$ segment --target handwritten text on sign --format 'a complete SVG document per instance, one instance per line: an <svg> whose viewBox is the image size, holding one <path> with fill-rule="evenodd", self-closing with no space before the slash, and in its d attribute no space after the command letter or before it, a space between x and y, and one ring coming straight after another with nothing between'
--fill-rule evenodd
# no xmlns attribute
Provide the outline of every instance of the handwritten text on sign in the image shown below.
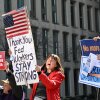
<svg viewBox="0 0 100 100"><path fill-rule="evenodd" d="M13 65L15 80L16 78L16 83L19 85L23 85L27 83L30 84L38 82L38 76L36 71L35 70L36 60L35 51L33 43L34 43L32 38L31 34L26 34L24 35L23 35L11 38L8 39L9 46L12 52L13 58L13 62L12 60Z"/></svg>

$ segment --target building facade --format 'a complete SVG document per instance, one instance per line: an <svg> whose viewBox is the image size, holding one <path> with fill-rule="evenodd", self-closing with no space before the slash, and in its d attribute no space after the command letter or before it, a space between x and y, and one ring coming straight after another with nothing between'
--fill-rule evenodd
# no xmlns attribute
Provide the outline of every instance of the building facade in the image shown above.
<svg viewBox="0 0 100 100"><path fill-rule="evenodd" d="M52 53L57 54L61 57L61 59L65 72L65 80L62 85L61 88L61 95L63 98L71 96L73 97L79 95L89 95L93 93L94 88L86 85L80 84L78 82L79 72L80 68L80 64L81 54L79 42L80 39L88 38L92 38L100 34L100 17L99 0L0 0L0 16L4 13L8 12L12 10L17 9L24 6L27 6L29 18L30 18L31 25L33 37L35 45L36 54L38 63L39 64L41 65L47 56L47 55ZM0 49L3 50L7 50L6 45L5 34L4 30L3 25L1 24L0 29L0 35L4 37L4 39L0 37L0 42L2 39L2 43L0 43ZM0 73L3 77L3 72L0 72ZM2 18L0 18L1 20L0 20L2 24L2 22Z"/></svg>

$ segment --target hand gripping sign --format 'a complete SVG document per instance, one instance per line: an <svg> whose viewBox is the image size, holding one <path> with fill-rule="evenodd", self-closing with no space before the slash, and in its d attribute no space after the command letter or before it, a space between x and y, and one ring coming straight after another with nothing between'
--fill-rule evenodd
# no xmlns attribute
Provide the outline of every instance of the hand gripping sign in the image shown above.
<svg viewBox="0 0 100 100"><path fill-rule="evenodd" d="M6 35L9 47L12 53L11 56L13 66L14 74L17 85L21 85L37 83L39 81L37 72L35 70L35 65L37 65L35 52L34 43L32 36L32 35L29 19L27 15L26 8L23 8L19 10L15 10L3 15L3 18L5 27Z"/></svg>

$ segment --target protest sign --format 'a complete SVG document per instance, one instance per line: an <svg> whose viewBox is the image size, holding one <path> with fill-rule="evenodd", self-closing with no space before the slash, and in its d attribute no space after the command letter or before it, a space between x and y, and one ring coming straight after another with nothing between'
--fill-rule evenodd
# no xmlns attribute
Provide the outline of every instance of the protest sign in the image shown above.
<svg viewBox="0 0 100 100"><path fill-rule="evenodd" d="M79 82L85 84L93 86L98 87L100 88L100 59L99 61L97 56L100 54L100 41L88 40L82 40L80 41L82 52L81 63L80 67Z"/></svg>
<svg viewBox="0 0 100 100"><path fill-rule="evenodd" d="M82 56L89 56L90 53L96 54L100 54L100 40L96 41L95 41L91 39L84 39L86 40L81 40L80 43L81 44Z"/></svg>
<svg viewBox="0 0 100 100"><path fill-rule="evenodd" d="M31 28L30 27L30 23L28 18L27 13L25 8L22 9L18 10L16 10L12 11L4 15L3 16L5 27L6 35L9 47L12 53L11 56L13 58L12 61L14 72L14 74L17 85L21 85L37 83L39 81L37 72L35 70L35 66L37 65L35 52L34 43L32 36Z"/></svg>
<svg viewBox="0 0 100 100"><path fill-rule="evenodd" d="M5 58L5 51L0 51L0 70L5 70L7 68L4 66Z"/></svg>

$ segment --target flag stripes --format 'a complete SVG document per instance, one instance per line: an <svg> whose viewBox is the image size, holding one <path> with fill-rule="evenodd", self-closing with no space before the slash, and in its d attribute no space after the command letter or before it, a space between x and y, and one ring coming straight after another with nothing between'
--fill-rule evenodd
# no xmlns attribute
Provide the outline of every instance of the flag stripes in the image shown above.
<svg viewBox="0 0 100 100"><path fill-rule="evenodd" d="M25 8L20 10L15 10L10 12L5 15L3 19L5 27L6 34L7 38L12 38L12 37L20 35L27 34L29 30L29 20L27 16L26 9Z"/></svg>

